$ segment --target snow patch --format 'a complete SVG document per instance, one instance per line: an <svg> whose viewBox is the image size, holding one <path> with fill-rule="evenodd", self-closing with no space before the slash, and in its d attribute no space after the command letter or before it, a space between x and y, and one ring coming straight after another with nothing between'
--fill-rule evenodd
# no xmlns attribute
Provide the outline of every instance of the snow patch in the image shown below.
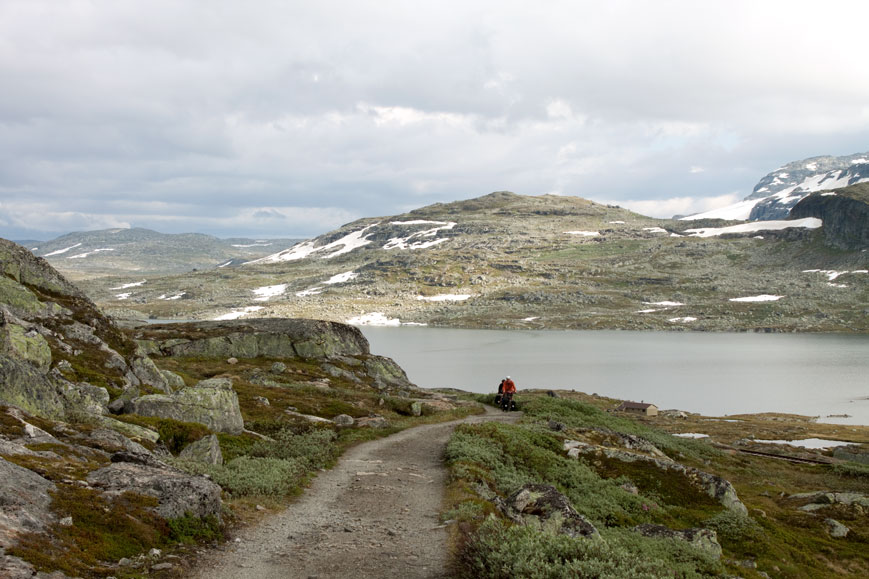
<svg viewBox="0 0 869 579"><path fill-rule="evenodd" d="M348 282L358 277L360 274L350 271L335 275L330 278L326 281L324 283L328 285L339 284Z"/></svg>
<svg viewBox="0 0 869 579"><path fill-rule="evenodd" d="M230 265L232 262L232 260L230 260L223 264L219 265L218 264L218 268L223 268Z"/></svg>
<svg viewBox="0 0 869 579"><path fill-rule="evenodd" d="M607 223L611 224L625 224L625 221L618 220L616 221L611 221Z"/></svg>
<svg viewBox="0 0 869 579"><path fill-rule="evenodd" d="M458 301L463 301L467 300L473 296L473 294L441 294L433 296L417 296L416 300L422 301L435 302Z"/></svg>
<svg viewBox="0 0 869 579"><path fill-rule="evenodd" d="M761 295L736 298L730 298L729 301L734 302L760 302L777 301L785 296L772 295L766 294Z"/></svg>
<svg viewBox="0 0 869 579"><path fill-rule="evenodd" d="M251 290L256 296L255 301L267 301L272 297L281 296L286 290L288 284L276 284L278 285L265 286Z"/></svg>
<svg viewBox="0 0 869 579"><path fill-rule="evenodd" d="M601 235L598 231L565 231L566 234L582 236L587 237L593 237Z"/></svg>
<svg viewBox="0 0 869 579"><path fill-rule="evenodd" d="M669 233L664 229L660 227L647 227L642 229L645 231L652 233Z"/></svg>
<svg viewBox="0 0 869 579"><path fill-rule="evenodd" d="M847 446L854 443L841 441L820 439L821 438L807 438L809 439L791 440L770 440L754 439L753 442L767 444L772 444L787 445L811 449L825 449L842 446Z"/></svg>
<svg viewBox="0 0 869 579"><path fill-rule="evenodd" d="M669 322L674 323L688 323L693 322L697 320L697 318L695 317L685 316L687 317L682 317L672 318L668 320Z"/></svg>
<svg viewBox="0 0 869 579"><path fill-rule="evenodd" d="M528 322L534 321L540 319L539 316L535 316L531 317L525 318L521 321Z"/></svg>
<svg viewBox="0 0 869 579"><path fill-rule="evenodd" d="M373 313L364 314L349 319L345 322L351 325L363 326L367 325L376 326L398 326L402 325L400 319L394 318L389 318L380 312L371 312Z"/></svg>
<svg viewBox="0 0 869 579"><path fill-rule="evenodd" d="M176 300L182 298L185 294L186 296L186 291L181 291L183 292L180 292L170 296L166 294L161 295L156 299L169 301L172 300Z"/></svg>
<svg viewBox="0 0 869 579"><path fill-rule="evenodd" d="M267 243L263 242L256 242L252 244L232 244L232 247L240 248L261 247L267 247L272 245L272 242Z"/></svg>
<svg viewBox="0 0 869 579"><path fill-rule="evenodd" d="M130 293L120 293L122 294L118 294L114 297L119 300L125 300L129 298L132 294Z"/></svg>
<svg viewBox="0 0 869 579"><path fill-rule="evenodd" d="M101 249L96 249L92 251L79 254L68 257L67 259L78 259L85 258L93 254L101 252L112 251L116 250L113 248L99 248Z"/></svg>
<svg viewBox="0 0 869 579"><path fill-rule="evenodd" d="M645 310L640 310L635 313L637 313L641 314L648 313L654 313L663 310L655 309L643 309Z"/></svg>
<svg viewBox="0 0 869 579"><path fill-rule="evenodd" d="M697 433L693 433L690 432L686 433L675 433L671 435L673 436L683 438L698 439L709 438L709 434Z"/></svg>
<svg viewBox="0 0 869 579"><path fill-rule="evenodd" d="M295 293L296 297L307 297L320 294L322 293L323 289L322 287L315 287L300 291Z"/></svg>
<svg viewBox="0 0 869 579"><path fill-rule="evenodd" d="M643 304L648 305L652 305L670 307L676 307L686 305L682 302L664 301L660 301L658 302L643 302Z"/></svg>
<svg viewBox="0 0 869 579"><path fill-rule="evenodd" d="M263 309L263 306L249 306L247 307L233 310L233 311L211 319L214 321L218 321L233 320L238 319L250 313Z"/></svg>
<svg viewBox="0 0 869 579"><path fill-rule="evenodd" d="M77 243L75 245L46 254L44 257L59 255L63 254L73 249L82 245L82 243Z"/></svg>
<svg viewBox="0 0 869 579"><path fill-rule="evenodd" d="M122 285L117 287L109 288L111 290L119 290L142 286L142 285L146 283L147 280L142 280L142 281L125 284Z"/></svg>
<svg viewBox="0 0 869 579"><path fill-rule="evenodd" d="M705 228L689 229L684 231L692 236L701 238L717 236L732 233L745 233L774 230L782 230L795 227L799 228L814 229L821 227L823 220L816 218L804 218L795 220L765 221L752 222L731 226L719 228Z"/></svg>
<svg viewBox="0 0 869 579"><path fill-rule="evenodd" d="M352 232L337 240L319 247L315 247L315 242L311 240L300 243L283 251L248 263L276 263L286 261L293 261L306 258L315 253L328 253L321 257L325 259L348 253L373 242L364 235L366 231L380 223L375 223L357 231Z"/></svg>
<svg viewBox="0 0 869 579"><path fill-rule="evenodd" d="M826 197L831 196L837 196L837 193L833 192L826 192L828 193L823 193L820 195Z"/></svg>
<svg viewBox="0 0 869 579"><path fill-rule="evenodd" d="M429 248L449 240L449 238L442 238L425 241L412 241L424 238L435 237L441 231L445 231L453 228L458 224L455 222L444 222L416 220L418 221L392 222L390 224L401 225L415 225L428 224L437 225L437 227L417 232L405 237L390 238L382 248L386 250L397 249L408 249L412 250Z"/></svg>

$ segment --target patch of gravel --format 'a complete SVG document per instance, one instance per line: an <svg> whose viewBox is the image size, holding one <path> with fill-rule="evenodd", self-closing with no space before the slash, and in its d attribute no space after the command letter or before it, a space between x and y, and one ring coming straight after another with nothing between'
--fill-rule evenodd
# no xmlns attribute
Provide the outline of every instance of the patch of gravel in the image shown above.
<svg viewBox="0 0 869 579"><path fill-rule="evenodd" d="M364 578L430 578L447 577L447 530L439 521L447 474L443 459L444 447L455 425L493 420L516 421L520 413L505 414L487 407L487 414L448 423L422 426L406 430L386 438L361 444L345 453L336 467L318 476L300 500L284 511L238 533L223 551L210 552L199 559L198 568L191 576L203 579L229 579L246 578L267 579L347 577Z"/></svg>

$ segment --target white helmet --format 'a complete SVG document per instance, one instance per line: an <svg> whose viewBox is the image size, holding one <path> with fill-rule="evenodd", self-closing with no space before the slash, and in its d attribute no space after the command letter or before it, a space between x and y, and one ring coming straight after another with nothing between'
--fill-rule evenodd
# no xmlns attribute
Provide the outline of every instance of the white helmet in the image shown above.
<svg viewBox="0 0 869 579"><path fill-rule="evenodd" d="M511 378L509 375L505 378L507 379L511 379Z"/></svg>

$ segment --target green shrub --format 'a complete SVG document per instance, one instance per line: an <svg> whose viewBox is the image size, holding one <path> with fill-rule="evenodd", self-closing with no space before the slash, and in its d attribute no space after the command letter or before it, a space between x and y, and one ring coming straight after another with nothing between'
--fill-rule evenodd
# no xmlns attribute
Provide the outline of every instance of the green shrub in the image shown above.
<svg viewBox="0 0 869 579"><path fill-rule="evenodd" d="M832 466L832 472L842 477L863 478L869 478L869 465L853 462L845 462L847 463L836 464Z"/></svg>
<svg viewBox="0 0 869 579"><path fill-rule="evenodd" d="M517 577L532 579L550 579L584 577L615 579L656 579L662 577L678 577L685 578L714 576L718 570L718 565L711 556L703 553L686 544L670 541L660 541L636 535L613 534L605 540L578 539L552 533L528 526L509 525L490 517L465 543L458 556L455 572L457 576L478 579L503 579Z"/></svg>
<svg viewBox="0 0 869 579"><path fill-rule="evenodd" d="M705 522L704 526L715 530L720 541L727 543L741 543L760 540L763 534L762 528L750 517L746 515L728 510L725 510L709 519Z"/></svg>
<svg viewBox="0 0 869 579"><path fill-rule="evenodd" d="M336 444L337 435L333 430L325 428L314 429L304 433L298 434L292 428L285 428L276 434L273 441L259 441L253 444L248 451L248 455L256 457L284 459L297 461L309 470L315 470L329 466L333 463L338 453L338 448Z"/></svg>
<svg viewBox="0 0 869 579"><path fill-rule="evenodd" d="M175 460L171 461L174 466L191 474L207 474L227 492L237 497L255 495L285 496L298 492L307 472L302 462L298 460L240 456L223 465L209 465L197 462Z"/></svg>
<svg viewBox="0 0 869 579"><path fill-rule="evenodd" d="M189 513L185 513L183 517L168 520L169 531L169 537L173 542L190 544L202 541L212 541L221 538L221 526L217 517L210 515L203 520Z"/></svg>

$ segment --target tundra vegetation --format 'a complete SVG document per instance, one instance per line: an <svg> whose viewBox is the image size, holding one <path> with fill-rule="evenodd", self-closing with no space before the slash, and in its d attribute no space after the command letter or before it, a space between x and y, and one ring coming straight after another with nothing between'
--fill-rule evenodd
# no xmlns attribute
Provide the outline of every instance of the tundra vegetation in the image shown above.
<svg viewBox="0 0 869 579"><path fill-rule="evenodd" d="M615 408L616 400L562 391L557 399L537 392L517 397L525 418L516 425L491 423L458 426L445 451L451 474L444 520L451 521L454 571L458 577L692 577L721 576L764 577L804 577L865 576L869 571L869 469L864 465L815 454L815 458L829 460L831 464L799 464L736 452L735 447L673 436L669 433L710 426L713 439L732 441L754 430L849 431L855 443L867 442L868 429L815 425L795 416L742 417L741 421L721 422L693 416L673 419L618 416L603 409ZM552 485L600 533L592 537L573 536L538 508L518 512L513 502L519 489L529 485ZM692 468L729 480L745 507L727 506L691 478ZM721 548L697 540L673 539L671 531L687 531L697 537L699 528L709 530ZM568 455L565 441L582 441L583 448L598 451ZM845 537L834 536L831 520L838 521L849 529ZM671 460L688 468L687 472L661 467ZM671 530L649 534L649 527Z"/></svg>

